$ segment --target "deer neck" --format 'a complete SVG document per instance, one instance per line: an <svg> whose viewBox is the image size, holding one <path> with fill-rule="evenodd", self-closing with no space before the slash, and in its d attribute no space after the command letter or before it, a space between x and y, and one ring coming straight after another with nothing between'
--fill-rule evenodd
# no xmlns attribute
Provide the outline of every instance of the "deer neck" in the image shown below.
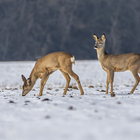
<svg viewBox="0 0 140 140"><path fill-rule="evenodd" d="M107 54L105 50L105 45L104 48L100 49L97 49L97 53L98 59L101 63L105 58L106 53Z"/></svg>
<svg viewBox="0 0 140 140"><path fill-rule="evenodd" d="M31 81L31 86L32 88L35 84L38 78L39 77L35 76L35 70L33 69L31 73L29 78Z"/></svg>

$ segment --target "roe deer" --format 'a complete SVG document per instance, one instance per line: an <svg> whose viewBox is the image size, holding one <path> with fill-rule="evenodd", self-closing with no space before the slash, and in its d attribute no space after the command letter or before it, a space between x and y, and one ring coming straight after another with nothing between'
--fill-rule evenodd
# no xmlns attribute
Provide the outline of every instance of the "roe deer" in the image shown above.
<svg viewBox="0 0 140 140"><path fill-rule="evenodd" d="M79 78L72 70L72 63L76 64L75 63L75 59L72 55L65 52L53 52L55 53L51 53L37 60L37 61L31 73L29 78L26 81L26 79L22 74L22 79L24 83L23 85L23 89L22 96L24 96L29 93L35 84L38 78L42 79L41 80L41 85L40 89L39 96L41 96L43 91L44 86L49 77L54 71L59 70L61 71L63 75L66 79L67 83L66 84L65 91L64 89L63 95L66 95L67 90L69 86L70 80L70 76L71 76L75 79L78 84L80 89L81 95L85 95L84 94L82 87L80 83Z"/></svg>
<svg viewBox="0 0 140 140"><path fill-rule="evenodd" d="M113 92L113 86L114 76L114 72L120 72L128 70L130 70L133 75L135 79L135 84L130 92L131 93L133 93L137 86L140 80L138 73L140 73L140 54L135 53L131 53L125 54L115 55L107 54L105 50L105 34L102 35L101 38L100 38L94 34L93 33L93 37L95 40L95 44L94 49L98 50L97 51L98 60L100 61L102 67L107 73L106 90L106 94L108 94L108 86L110 82L111 84L111 97L113 97L116 95Z"/></svg>

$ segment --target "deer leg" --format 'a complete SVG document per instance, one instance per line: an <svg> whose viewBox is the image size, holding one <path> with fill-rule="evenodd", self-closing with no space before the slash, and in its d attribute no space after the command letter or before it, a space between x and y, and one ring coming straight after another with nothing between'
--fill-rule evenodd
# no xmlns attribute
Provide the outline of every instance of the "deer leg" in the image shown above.
<svg viewBox="0 0 140 140"><path fill-rule="evenodd" d="M41 85L40 89L39 96L42 96L42 91L43 93L44 86L46 83L49 77L49 75L50 74L46 73L42 76L41 83Z"/></svg>
<svg viewBox="0 0 140 140"><path fill-rule="evenodd" d="M114 76L114 72L112 70L110 73L109 71L109 75L111 86L111 97L114 97L115 95L113 92L113 86Z"/></svg>
<svg viewBox="0 0 140 140"><path fill-rule="evenodd" d="M139 76L136 71L131 71L131 72L133 75L135 79L135 84L130 92L132 94L136 88L139 83L140 79Z"/></svg>
<svg viewBox="0 0 140 140"><path fill-rule="evenodd" d="M107 77L106 86L106 94L108 94L108 90L109 80L109 75L107 73Z"/></svg>
<svg viewBox="0 0 140 140"><path fill-rule="evenodd" d="M113 92L113 80L111 83L111 97L114 97L115 95Z"/></svg>
<svg viewBox="0 0 140 140"><path fill-rule="evenodd" d="M60 70L65 78L67 83L66 84L65 91L64 89L63 95L66 95L66 93L68 89L71 78L70 79L69 75L62 70Z"/></svg>
<svg viewBox="0 0 140 140"><path fill-rule="evenodd" d="M79 79L78 75L75 74L72 70L73 69L69 69L68 68L67 73L75 79L78 84L81 94L82 95L84 95L84 93Z"/></svg>

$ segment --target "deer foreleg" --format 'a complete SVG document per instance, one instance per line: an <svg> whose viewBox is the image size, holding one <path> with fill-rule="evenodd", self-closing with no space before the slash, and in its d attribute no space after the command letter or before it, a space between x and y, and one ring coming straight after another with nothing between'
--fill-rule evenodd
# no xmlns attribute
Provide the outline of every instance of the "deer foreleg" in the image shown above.
<svg viewBox="0 0 140 140"><path fill-rule="evenodd" d="M108 94L108 90L109 80L109 75L107 73L107 77L106 86L106 94Z"/></svg>
<svg viewBox="0 0 140 140"><path fill-rule="evenodd" d="M111 71L110 70L109 75L111 86L111 97L114 97L115 95L113 92L113 85L114 77L114 73L115 72Z"/></svg>
<svg viewBox="0 0 140 140"><path fill-rule="evenodd" d="M49 77L49 75L50 74L46 73L42 76L41 83L41 85L40 89L39 96L42 96L42 91L43 93L44 86L46 83Z"/></svg>

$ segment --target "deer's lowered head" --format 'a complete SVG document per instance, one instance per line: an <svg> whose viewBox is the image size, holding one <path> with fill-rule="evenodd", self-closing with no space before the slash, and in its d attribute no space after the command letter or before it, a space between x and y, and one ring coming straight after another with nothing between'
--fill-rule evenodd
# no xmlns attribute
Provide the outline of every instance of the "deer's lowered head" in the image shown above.
<svg viewBox="0 0 140 140"><path fill-rule="evenodd" d="M24 96L30 92L32 88L31 83L31 79L29 77L26 81L26 79L22 74L21 76L24 83L23 86L22 96Z"/></svg>

